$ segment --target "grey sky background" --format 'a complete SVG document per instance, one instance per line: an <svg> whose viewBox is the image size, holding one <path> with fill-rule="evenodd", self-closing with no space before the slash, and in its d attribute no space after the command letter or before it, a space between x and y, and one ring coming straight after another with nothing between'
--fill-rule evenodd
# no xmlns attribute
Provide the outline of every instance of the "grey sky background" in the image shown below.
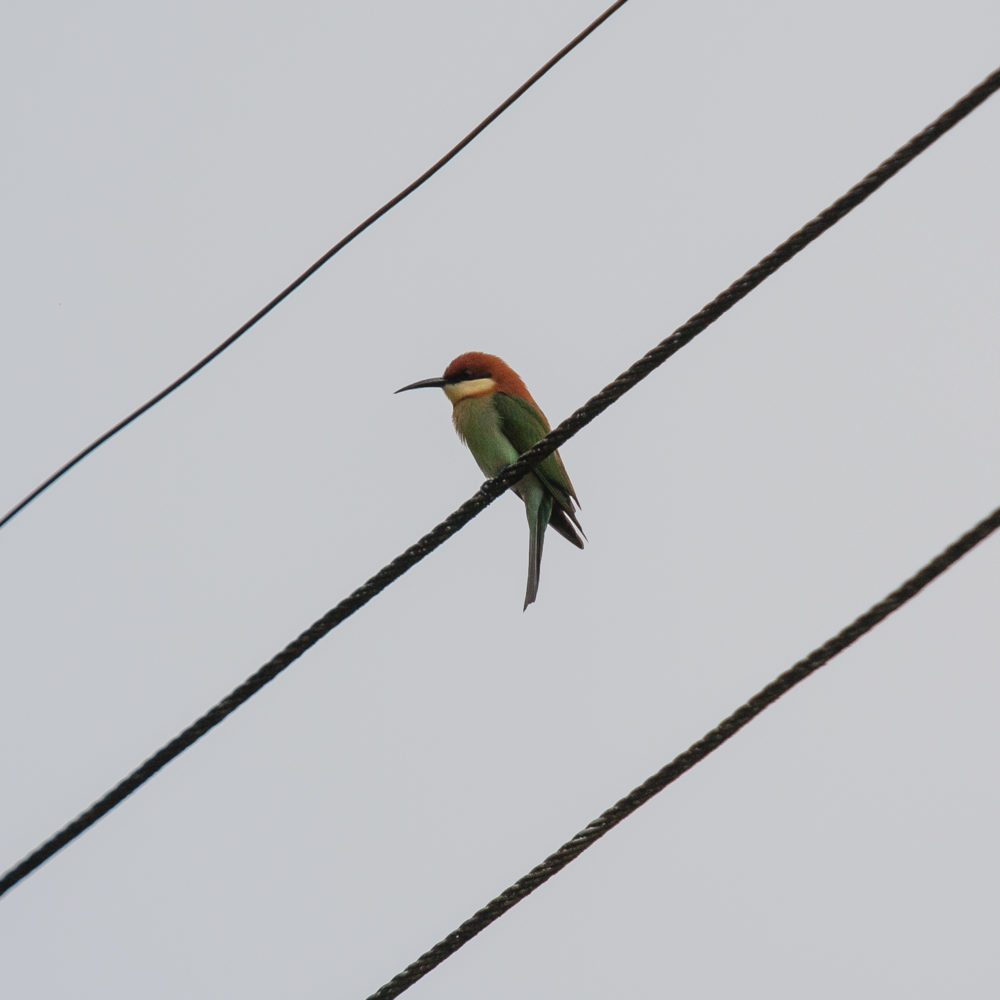
<svg viewBox="0 0 1000 1000"><path fill-rule="evenodd" d="M505 496L80 839L0 901L1 988L6 997L364 997L785 668L847 623L999 503L1000 103L996 97L561 450L583 503L584 553L549 536L537 604L521 614L528 536L521 504ZM0 866L10 867L473 492L482 478L454 434L441 393L391 394L471 348L502 354L520 373L555 424L996 67L1000 5L984 2L683 5L634 0L438 177L348 249L202 375L81 466L0 533ZM9 5L0 43L3 253L0 507L6 509L75 451L205 353L374 208L419 173L603 8L601 2ZM990 996L1000 975L997 917L1000 538L990 541L414 988L411 997L897 996Z"/></svg>

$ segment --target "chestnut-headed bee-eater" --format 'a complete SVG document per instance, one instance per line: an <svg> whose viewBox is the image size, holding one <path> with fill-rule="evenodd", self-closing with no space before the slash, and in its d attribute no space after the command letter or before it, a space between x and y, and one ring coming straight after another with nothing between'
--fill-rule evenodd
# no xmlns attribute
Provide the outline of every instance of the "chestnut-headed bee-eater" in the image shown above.
<svg viewBox="0 0 1000 1000"><path fill-rule="evenodd" d="M483 474L491 479L547 434L550 429L549 423L519 376L500 357L480 352L467 352L449 363L442 377L423 380L403 387L398 392L425 387L440 387L453 405L453 421L459 437L466 443ZM529 528L528 574L524 608L534 601L537 594L544 535L548 524L576 546L583 548L582 530L575 512L579 502L559 454L555 450L510 488L525 504Z"/></svg>

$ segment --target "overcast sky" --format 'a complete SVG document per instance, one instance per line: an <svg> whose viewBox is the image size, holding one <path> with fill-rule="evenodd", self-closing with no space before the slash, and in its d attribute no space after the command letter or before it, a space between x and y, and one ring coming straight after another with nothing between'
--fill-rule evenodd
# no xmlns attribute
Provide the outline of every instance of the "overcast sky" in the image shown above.
<svg viewBox="0 0 1000 1000"><path fill-rule="evenodd" d="M1000 98L995 97L561 450L583 503L584 552L549 535L537 603L522 614L528 536L521 503L505 496L54 859L0 900L0 991L11 998L363 997L1000 503ZM455 436L442 393L391 394L472 348L500 354L518 370L555 424L993 70L1000 59L997 1L679 4L633 0L447 169L345 251L204 373L100 451L0 532L0 869L8 869L476 490L482 476ZM601 10L602 2L32 4L11 0L0 41L2 320L0 509L5 510L69 456L213 347L346 232L432 162ZM1000 538L992 538L871 635L829 665L410 991L413 998L988 996L998 982Z"/></svg>

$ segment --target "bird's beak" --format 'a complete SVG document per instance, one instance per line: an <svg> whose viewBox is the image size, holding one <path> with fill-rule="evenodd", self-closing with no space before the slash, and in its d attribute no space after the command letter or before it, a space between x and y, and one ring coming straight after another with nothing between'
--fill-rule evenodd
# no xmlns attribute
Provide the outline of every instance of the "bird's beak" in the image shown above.
<svg viewBox="0 0 1000 1000"><path fill-rule="evenodd" d="M440 377L423 380L413 383L396 390L394 394L409 390L426 387L438 387L442 388L448 384L444 378Z"/></svg>

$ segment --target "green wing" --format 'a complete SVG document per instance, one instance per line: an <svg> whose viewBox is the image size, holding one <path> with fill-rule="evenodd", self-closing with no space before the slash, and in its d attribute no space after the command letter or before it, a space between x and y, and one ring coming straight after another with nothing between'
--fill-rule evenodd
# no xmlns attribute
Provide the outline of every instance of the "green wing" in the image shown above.
<svg viewBox="0 0 1000 1000"><path fill-rule="evenodd" d="M550 429L546 420L539 410L526 401L504 393L496 393L494 397L495 407L500 419L500 429L520 455L544 437ZM558 452L553 452L535 467L535 473L563 509L572 515L576 494Z"/></svg>

